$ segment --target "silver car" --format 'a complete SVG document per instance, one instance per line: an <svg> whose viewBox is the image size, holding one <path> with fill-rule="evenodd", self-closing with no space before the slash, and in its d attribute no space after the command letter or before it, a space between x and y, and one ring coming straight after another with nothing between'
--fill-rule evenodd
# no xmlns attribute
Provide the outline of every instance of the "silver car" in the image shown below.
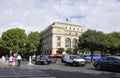
<svg viewBox="0 0 120 78"><path fill-rule="evenodd" d="M78 55L65 55L65 57L63 58L65 65L69 65L78 66L85 66L86 62L85 60Z"/></svg>

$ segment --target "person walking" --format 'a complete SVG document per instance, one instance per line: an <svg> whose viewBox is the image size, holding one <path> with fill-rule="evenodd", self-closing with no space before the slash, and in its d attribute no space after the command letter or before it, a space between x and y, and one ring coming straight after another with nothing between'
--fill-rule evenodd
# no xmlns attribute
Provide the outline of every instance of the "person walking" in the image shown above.
<svg viewBox="0 0 120 78"><path fill-rule="evenodd" d="M3 65L5 65L5 63L6 59L4 55L3 55L1 59Z"/></svg>
<svg viewBox="0 0 120 78"><path fill-rule="evenodd" d="M5 60L5 64L7 67L9 60L8 55L6 55Z"/></svg>
<svg viewBox="0 0 120 78"><path fill-rule="evenodd" d="M13 57L12 54L9 58L9 65L12 66L13 65L12 62Z"/></svg>
<svg viewBox="0 0 120 78"><path fill-rule="evenodd" d="M22 59L22 58L18 53L17 59L18 67L20 67Z"/></svg>
<svg viewBox="0 0 120 78"><path fill-rule="evenodd" d="M12 61L12 65L15 66L16 61L16 57L14 56L13 55Z"/></svg>

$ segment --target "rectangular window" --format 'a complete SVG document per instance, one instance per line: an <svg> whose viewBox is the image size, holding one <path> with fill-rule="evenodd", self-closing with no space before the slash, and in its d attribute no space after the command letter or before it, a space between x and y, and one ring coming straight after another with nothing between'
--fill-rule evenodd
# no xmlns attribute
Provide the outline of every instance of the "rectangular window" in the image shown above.
<svg viewBox="0 0 120 78"><path fill-rule="evenodd" d="M61 47L61 42L57 42L57 47Z"/></svg>
<svg viewBox="0 0 120 78"><path fill-rule="evenodd" d="M83 29L80 30L83 31Z"/></svg>
<svg viewBox="0 0 120 78"><path fill-rule="evenodd" d="M67 27L64 28L67 29Z"/></svg>
<svg viewBox="0 0 120 78"><path fill-rule="evenodd" d="M61 46L61 37L59 36L57 36L57 48L60 48Z"/></svg>
<svg viewBox="0 0 120 78"><path fill-rule="evenodd" d="M57 41L61 41L61 37L59 35L57 38Z"/></svg>

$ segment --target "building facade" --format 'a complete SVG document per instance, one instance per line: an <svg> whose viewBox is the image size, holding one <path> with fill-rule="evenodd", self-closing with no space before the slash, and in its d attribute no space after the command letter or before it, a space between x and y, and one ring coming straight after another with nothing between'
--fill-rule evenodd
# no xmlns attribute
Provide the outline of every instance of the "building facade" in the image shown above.
<svg viewBox="0 0 120 78"><path fill-rule="evenodd" d="M79 25L74 24L67 22L55 22L53 23L44 30L41 32L41 50L42 54L56 54L59 47L60 48L64 48L66 50L68 48L74 48L76 45L80 35L84 32L85 32L85 31L84 27L83 27Z"/></svg>

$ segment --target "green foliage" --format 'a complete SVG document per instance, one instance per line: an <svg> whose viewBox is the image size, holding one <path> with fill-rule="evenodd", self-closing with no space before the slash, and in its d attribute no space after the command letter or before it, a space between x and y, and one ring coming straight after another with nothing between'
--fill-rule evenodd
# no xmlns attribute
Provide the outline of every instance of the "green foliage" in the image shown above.
<svg viewBox="0 0 120 78"><path fill-rule="evenodd" d="M63 48L58 48L57 52L60 54L61 54L66 50Z"/></svg>
<svg viewBox="0 0 120 78"><path fill-rule="evenodd" d="M9 49L7 49L5 44L3 40L1 38L0 41L0 58L2 55L6 55L7 54L7 50Z"/></svg>
<svg viewBox="0 0 120 78"><path fill-rule="evenodd" d="M25 48L24 45L25 42L26 44L26 37L27 37L25 33L25 30L17 28L13 28L15 29L10 29L5 32L3 32L1 39L3 41L5 46L3 47L6 47L9 53L9 51L11 51L15 52L20 51L18 52L23 52L22 49Z"/></svg>
<svg viewBox="0 0 120 78"><path fill-rule="evenodd" d="M86 49L90 51L91 51L91 54L95 54L92 52L97 51L96 50L101 52L102 55L104 51L105 54L106 52L110 52L112 54L116 54L114 53L119 52L120 54L120 33L115 32L108 34L104 34L103 32L92 30L87 30L86 32L82 34L83 35L79 37L79 41L78 45L80 49Z"/></svg>
<svg viewBox="0 0 120 78"><path fill-rule="evenodd" d="M73 54L74 50L73 48L68 48L66 51L67 54Z"/></svg>
<svg viewBox="0 0 120 78"><path fill-rule="evenodd" d="M40 33L36 32L32 32L28 34L28 38L26 34L25 35L25 30L17 28L13 28L15 29L10 29L5 32L4 31L0 40L0 53L1 55L6 54L10 54L10 51L15 52L19 52L23 55L32 53L37 51L41 48L39 48L40 42Z"/></svg>
<svg viewBox="0 0 120 78"><path fill-rule="evenodd" d="M110 38L108 40L109 46L109 51L111 54L120 53L120 32L114 32L106 35Z"/></svg>
<svg viewBox="0 0 120 78"><path fill-rule="evenodd" d="M87 31L83 34L82 35L79 39L79 43L78 44L80 47L89 49L91 51L95 51L96 47L97 49L96 44L97 44L100 42L97 43L97 41L100 41L98 40L96 40L97 34L95 30L89 30Z"/></svg>
<svg viewBox="0 0 120 78"><path fill-rule="evenodd" d="M28 34L27 44L28 52L32 53L37 52L38 49L39 51L40 41L40 33L38 32L32 32Z"/></svg>

